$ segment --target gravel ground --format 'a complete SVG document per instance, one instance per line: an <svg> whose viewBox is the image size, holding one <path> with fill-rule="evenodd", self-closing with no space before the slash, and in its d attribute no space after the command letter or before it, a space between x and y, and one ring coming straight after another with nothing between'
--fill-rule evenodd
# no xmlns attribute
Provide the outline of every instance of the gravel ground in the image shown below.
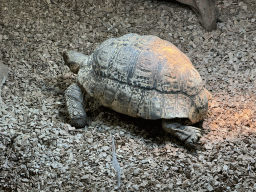
<svg viewBox="0 0 256 192"><path fill-rule="evenodd" d="M256 191L255 173L256 169L256 93L255 88L256 64L256 2L252 0L216 0L216 4L221 14L217 31L207 32L199 25L197 17L187 6L175 2L161 1L109 0L103 1L83 0L40 0L2 0L0 4L2 20L0 22L0 62L9 67L9 73L1 92L3 103L0 109L0 191L93 191L219 191L246 191L251 192ZM97 107L88 111L93 123L84 129L75 129L68 124L67 113L65 108L64 91L76 78L64 64L61 54L66 48L90 54L100 43L111 37L117 37L131 32L135 33L156 35L171 42L187 54L202 77L206 88L212 93L213 97L209 104L209 114L201 125L203 135L196 149L189 149L182 143L163 131L159 121L154 121L131 118L102 107ZM118 190L116 172L112 165L112 139L114 135L117 159L121 168L121 186Z"/></svg>

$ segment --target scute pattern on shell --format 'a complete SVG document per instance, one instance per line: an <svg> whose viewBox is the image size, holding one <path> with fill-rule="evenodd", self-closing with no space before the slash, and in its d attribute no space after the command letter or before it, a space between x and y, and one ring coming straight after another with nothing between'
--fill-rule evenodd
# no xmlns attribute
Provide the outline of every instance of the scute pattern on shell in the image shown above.
<svg viewBox="0 0 256 192"><path fill-rule="evenodd" d="M207 111L208 101L203 88L201 78L199 74L194 68L188 57L172 44L157 37L153 36L142 36L135 34L129 34L116 39L112 38L102 43L89 58L88 63L82 66L78 74L78 81L85 89L89 94L100 101L102 105L109 107L121 113L136 117L141 117L147 119L169 119L177 117L180 118L188 118L193 122L200 120L205 114L200 109Z"/></svg>
<svg viewBox="0 0 256 192"><path fill-rule="evenodd" d="M201 77L195 69L187 56L172 44L155 36L140 36L136 34L129 34L116 39L112 38L102 43L95 51L93 55L93 68L96 74L103 77L114 79L133 86L150 89L155 89L161 92L167 93L182 92L189 95L196 95L202 88L202 84Z"/></svg>

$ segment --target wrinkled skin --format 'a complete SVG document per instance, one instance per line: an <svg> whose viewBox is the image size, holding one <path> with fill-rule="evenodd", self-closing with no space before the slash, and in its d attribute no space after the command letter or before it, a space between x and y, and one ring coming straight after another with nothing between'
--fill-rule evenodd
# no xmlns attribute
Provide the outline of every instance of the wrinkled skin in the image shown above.
<svg viewBox="0 0 256 192"><path fill-rule="evenodd" d="M199 19L199 21L204 28L205 30L210 31L214 30L217 28L218 12L215 6L214 0L175 0L177 1L184 4L189 5L194 12L198 15Z"/></svg>

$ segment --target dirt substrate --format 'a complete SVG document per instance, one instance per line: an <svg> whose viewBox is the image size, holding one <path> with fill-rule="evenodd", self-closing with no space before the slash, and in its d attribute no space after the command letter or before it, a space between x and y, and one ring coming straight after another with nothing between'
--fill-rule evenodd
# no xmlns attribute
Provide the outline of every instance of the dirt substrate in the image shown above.
<svg viewBox="0 0 256 192"><path fill-rule="evenodd" d="M111 191L117 190L116 173L112 165L112 136L115 136L116 155L121 168L121 191L256 191L256 133L255 77L256 73L256 5L254 0L217 0L216 4L221 14L220 18L223 22L218 24L217 31L207 32L199 25L197 17L187 6L170 1L162 1L108 0L100 2L89 0L67 0L63 1L51 0L20 0L2 0L0 5L1 9L0 34L0 54L1 62L9 67L9 74L1 92L3 103L0 109L0 191ZM189 149L180 141L164 132L159 121L150 121L131 118L102 107L87 112L93 123L85 129L76 130L68 124L67 113L65 108L64 91L76 78L63 63L61 54L66 48L90 54L103 41L112 37L118 37L128 33L156 35L175 44L182 51L187 54L202 77L206 88L212 93L213 97L209 104L209 113L202 125L202 137L196 149Z"/></svg>

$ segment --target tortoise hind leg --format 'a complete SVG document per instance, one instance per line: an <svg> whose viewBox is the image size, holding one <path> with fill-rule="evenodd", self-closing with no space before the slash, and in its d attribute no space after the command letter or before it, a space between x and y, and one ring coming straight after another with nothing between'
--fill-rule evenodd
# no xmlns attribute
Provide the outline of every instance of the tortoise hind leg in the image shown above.
<svg viewBox="0 0 256 192"><path fill-rule="evenodd" d="M183 125L179 123L175 120L169 119L171 120L166 120L165 118L162 122L162 126L165 131L172 134L176 136L182 141L184 141L186 145L190 146L194 146L197 143L201 136L200 129L196 127L191 126Z"/></svg>
<svg viewBox="0 0 256 192"><path fill-rule="evenodd" d="M88 118L84 109L84 105L83 104L84 100L82 91L78 84L74 83L75 84L71 84L65 92L65 95L66 103L70 119L70 124L75 127L78 128L82 128L86 126L89 122L89 118Z"/></svg>

